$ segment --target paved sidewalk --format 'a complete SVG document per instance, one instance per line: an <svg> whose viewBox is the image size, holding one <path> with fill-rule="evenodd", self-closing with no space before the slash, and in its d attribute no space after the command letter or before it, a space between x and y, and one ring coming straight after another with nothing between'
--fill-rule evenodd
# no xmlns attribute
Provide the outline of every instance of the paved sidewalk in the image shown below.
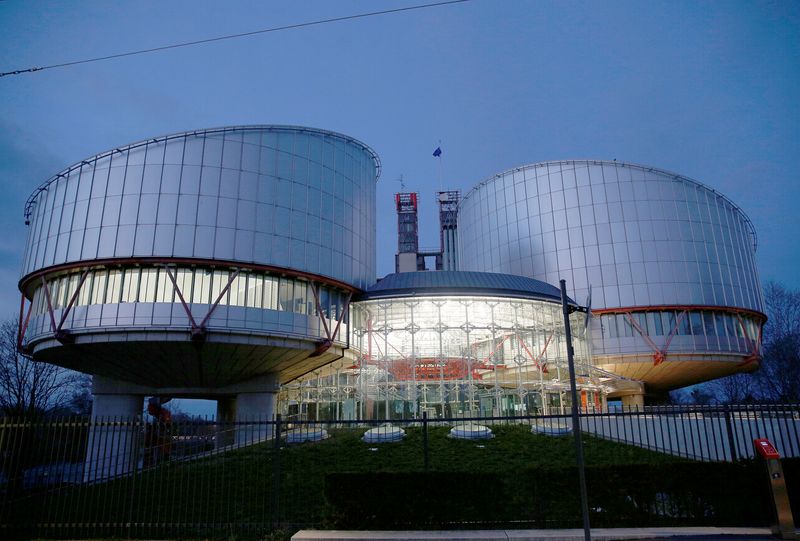
<svg viewBox="0 0 800 541"><path fill-rule="evenodd" d="M582 529L550 530L464 530L442 531L348 531L326 530L301 530L292 537L292 541L366 541L370 540L383 541L398 541L402 540L423 541L491 541L502 540L525 541L583 541L584 534ZM683 528L595 528L591 530L593 540L600 541L647 539L674 539L678 541L707 540L725 540L738 541L775 539L768 528L744 528L689 527Z"/></svg>

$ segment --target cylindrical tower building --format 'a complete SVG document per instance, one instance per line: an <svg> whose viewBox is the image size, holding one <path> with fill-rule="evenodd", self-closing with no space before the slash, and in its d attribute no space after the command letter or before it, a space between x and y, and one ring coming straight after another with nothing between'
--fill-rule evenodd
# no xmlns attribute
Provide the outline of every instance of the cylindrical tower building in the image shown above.
<svg viewBox="0 0 800 541"><path fill-rule="evenodd" d="M587 302L591 290L593 362L597 365L620 375L644 381L650 391L663 391L757 367L759 356L760 329L764 319L762 294L755 262L756 235L750 220L732 201L701 183L667 171L614 161L559 161L534 164L502 172L481 183L463 198L459 211L461 269L525 275L554 284L564 277L577 301Z"/></svg>
<svg viewBox="0 0 800 541"><path fill-rule="evenodd" d="M287 381L347 354L350 335L348 313L351 296L375 282L375 185L380 165L377 155L366 145L340 134L315 129L285 126L246 126L194 131L149 139L92 156L60 172L36 189L24 207L29 230L21 281L21 346L38 359L100 376L95 380L114 392L170 396L236 395L264 388L251 382L263 380L274 395L276 383ZM251 402L250 413L267 414L260 401L240 396L238 411Z"/></svg>

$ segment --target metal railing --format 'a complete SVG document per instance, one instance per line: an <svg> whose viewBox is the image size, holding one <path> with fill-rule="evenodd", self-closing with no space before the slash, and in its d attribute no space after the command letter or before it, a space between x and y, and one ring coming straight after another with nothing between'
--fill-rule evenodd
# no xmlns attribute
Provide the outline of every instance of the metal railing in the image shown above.
<svg viewBox="0 0 800 541"><path fill-rule="evenodd" d="M800 405L796 404L770 405L672 406L660 406L609 412L585 414L581 416L582 430L595 436L695 460L710 461L733 461L754 456L752 440L763 436L769 438L784 457L800 457Z"/></svg>
<svg viewBox="0 0 800 541"><path fill-rule="evenodd" d="M452 427L466 424L465 435L479 437L478 425L497 432L497 441L530 433L557 436L571 431L571 418L566 415L421 419L390 420L393 429L378 429L376 439L365 441L365 432L390 422L382 420L325 421L257 418L232 421L205 418L154 424L142 418L91 419L83 417L25 419L6 417L0 419L0 538L125 536L134 537L242 536L261 537L276 530L326 525L325 476L331 473L354 471L458 471L476 468L466 455L508 452L487 442L451 443ZM767 436L785 457L800 457L800 405L760 405L756 406L650 407L637 411L583 412L579 419L587 437L610 441L592 445L614 446L618 442L638 447L642 457L660 456L662 460L673 460L656 452L699 461L736 461L753 456L752 439ZM539 439L538 449L571 448L569 442ZM399 434L395 429L406 432L401 446L380 443ZM524 436L514 454L524 455L529 436ZM328 440L324 448L300 443Z"/></svg>

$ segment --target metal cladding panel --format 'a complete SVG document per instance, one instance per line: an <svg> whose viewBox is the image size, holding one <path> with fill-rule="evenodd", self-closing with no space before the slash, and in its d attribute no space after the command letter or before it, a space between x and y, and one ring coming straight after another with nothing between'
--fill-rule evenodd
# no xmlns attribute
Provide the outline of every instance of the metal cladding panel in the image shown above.
<svg viewBox="0 0 800 541"><path fill-rule="evenodd" d="M747 216L727 198L698 182L676 174L652 168L618 162L586 161L545 162L503 172L479 184L461 200L458 222L460 269L520 274L553 284L566 278L572 297L584 304L591 284L593 308L676 305L735 307L764 312L763 298L755 262L755 233Z"/></svg>
<svg viewBox="0 0 800 541"><path fill-rule="evenodd" d="M379 298L441 295L492 295L545 300L560 302L560 290L552 285L537 280L522 276L483 272L449 271L438 271L434 272L409 272L389 274L362 294L359 300L370 300Z"/></svg>
<svg viewBox="0 0 800 541"><path fill-rule="evenodd" d="M545 162L503 172L479 184L461 200L458 221L460 269L519 274L554 284L566 278L571 296L586 305L591 287L592 310L607 309L606 315L592 318L590 330L595 364L613 370L626 365L625 376L642 379L655 388L672 388L716 376L691 372L695 362L728 359L728 372L752 369L749 363L758 358L759 320L753 312L764 312L762 292L755 263L755 232L747 216L730 200L698 182L667 171L619 162L585 161ZM674 357L691 356L691 363L674 364ZM735 309L750 311L743 318ZM676 369L675 377L664 375Z"/></svg>
<svg viewBox="0 0 800 541"><path fill-rule="evenodd" d="M329 277L363 289L375 281L375 184L380 166L376 153L358 141L339 134L307 128L280 126L246 126L189 132L140 142L91 157L59 173L36 190L25 207L29 231L23 266L23 276L50 266L102 258L167 257L211 259L285 267Z"/></svg>

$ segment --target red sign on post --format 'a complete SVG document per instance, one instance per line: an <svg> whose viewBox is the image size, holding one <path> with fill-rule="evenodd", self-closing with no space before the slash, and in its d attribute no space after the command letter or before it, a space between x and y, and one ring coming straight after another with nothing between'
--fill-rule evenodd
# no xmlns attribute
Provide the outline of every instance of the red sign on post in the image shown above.
<svg viewBox="0 0 800 541"><path fill-rule="evenodd" d="M765 459L779 459L780 455L777 450L768 439L764 438L760 438L758 439L754 439L754 444L755 448L760 456Z"/></svg>

